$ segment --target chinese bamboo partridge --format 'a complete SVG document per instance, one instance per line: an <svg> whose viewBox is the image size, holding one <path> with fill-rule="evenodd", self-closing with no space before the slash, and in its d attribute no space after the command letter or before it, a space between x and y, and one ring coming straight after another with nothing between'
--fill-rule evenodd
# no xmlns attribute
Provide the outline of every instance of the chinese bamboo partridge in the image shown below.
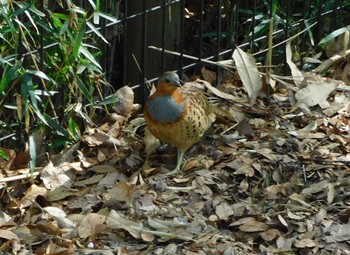
<svg viewBox="0 0 350 255"><path fill-rule="evenodd" d="M199 141L215 119L215 114L218 108L209 103L205 95L200 90L186 85L181 87L178 75L174 72L167 71L160 78L155 92L150 96L146 102L144 113L146 123L150 132L157 138L162 141L176 146L178 150L176 167L174 171L180 171L180 167L186 150L195 143Z"/></svg>

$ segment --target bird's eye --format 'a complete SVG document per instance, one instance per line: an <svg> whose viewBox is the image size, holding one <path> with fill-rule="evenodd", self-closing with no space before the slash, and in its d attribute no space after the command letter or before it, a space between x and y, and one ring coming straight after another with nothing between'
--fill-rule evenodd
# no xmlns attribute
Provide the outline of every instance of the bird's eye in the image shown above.
<svg viewBox="0 0 350 255"><path fill-rule="evenodd" d="M170 83L170 79L167 78L165 79L166 83Z"/></svg>

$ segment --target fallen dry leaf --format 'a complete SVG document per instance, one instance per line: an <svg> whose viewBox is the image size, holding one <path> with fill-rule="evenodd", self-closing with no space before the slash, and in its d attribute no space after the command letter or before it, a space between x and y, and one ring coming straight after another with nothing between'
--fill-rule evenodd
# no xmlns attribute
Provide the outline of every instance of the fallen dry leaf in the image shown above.
<svg viewBox="0 0 350 255"><path fill-rule="evenodd" d="M296 106L304 109L308 109L309 107L314 106L321 103L325 101L331 92L336 89L337 85L334 83L324 83L320 84L310 84L306 87L296 92L295 97L297 99L297 103Z"/></svg>
<svg viewBox="0 0 350 255"><path fill-rule="evenodd" d="M240 226L239 227L240 230L244 232L257 232L264 231L270 228L263 222L259 222L254 220L253 221L247 222Z"/></svg>
<svg viewBox="0 0 350 255"><path fill-rule="evenodd" d="M77 231L80 238L86 238L88 237L97 235L100 231L104 230L105 228L103 225L106 219L106 216L97 214L95 213L90 213L85 216L81 221L77 227Z"/></svg>
<svg viewBox="0 0 350 255"><path fill-rule="evenodd" d="M250 100L251 104L255 103L256 97L257 99L258 94L262 87L262 81L258 71L254 57L252 55L245 52L239 48L237 47L233 53L232 58L234 59L236 66L238 72L244 85L247 90Z"/></svg>

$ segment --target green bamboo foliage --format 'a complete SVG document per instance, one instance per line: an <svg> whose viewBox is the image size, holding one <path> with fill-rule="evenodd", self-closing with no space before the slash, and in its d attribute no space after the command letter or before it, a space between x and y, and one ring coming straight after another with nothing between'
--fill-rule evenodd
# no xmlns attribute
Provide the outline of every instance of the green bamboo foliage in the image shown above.
<svg viewBox="0 0 350 255"><path fill-rule="evenodd" d="M96 103L104 100L98 96L98 86L105 84L103 71L99 63L99 58L102 54L99 45L106 43L94 20L99 19L117 20L110 15L100 12L100 2L91 1L87 4L89 11L68 1L44 1L47 5L41 6L42 1L0 1L0 77L0 137L17 132L12 141L27 141L34 129L40 128L48 135L51 148L64 146L78 139L84 128L84 121L77 121L74 112L77 105L88 105L82 109L87 116L93 117ZM93 32L87 33L88 29ZM41 52L40 47L44 47Z"/></svg>

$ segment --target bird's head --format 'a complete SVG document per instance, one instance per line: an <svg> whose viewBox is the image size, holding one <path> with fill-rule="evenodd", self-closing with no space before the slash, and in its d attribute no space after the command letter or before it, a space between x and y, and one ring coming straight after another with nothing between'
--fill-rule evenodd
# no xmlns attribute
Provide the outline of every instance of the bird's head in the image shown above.
<svg viewBox="0 0 350 255"><path fill-rule="evenodd" d="M157 89L158 91L163 93L164 94L172 94L175 90L181 86L179 77L176 73L171 71L166 71L168 72L163 73L158 82Z"/></svg>

